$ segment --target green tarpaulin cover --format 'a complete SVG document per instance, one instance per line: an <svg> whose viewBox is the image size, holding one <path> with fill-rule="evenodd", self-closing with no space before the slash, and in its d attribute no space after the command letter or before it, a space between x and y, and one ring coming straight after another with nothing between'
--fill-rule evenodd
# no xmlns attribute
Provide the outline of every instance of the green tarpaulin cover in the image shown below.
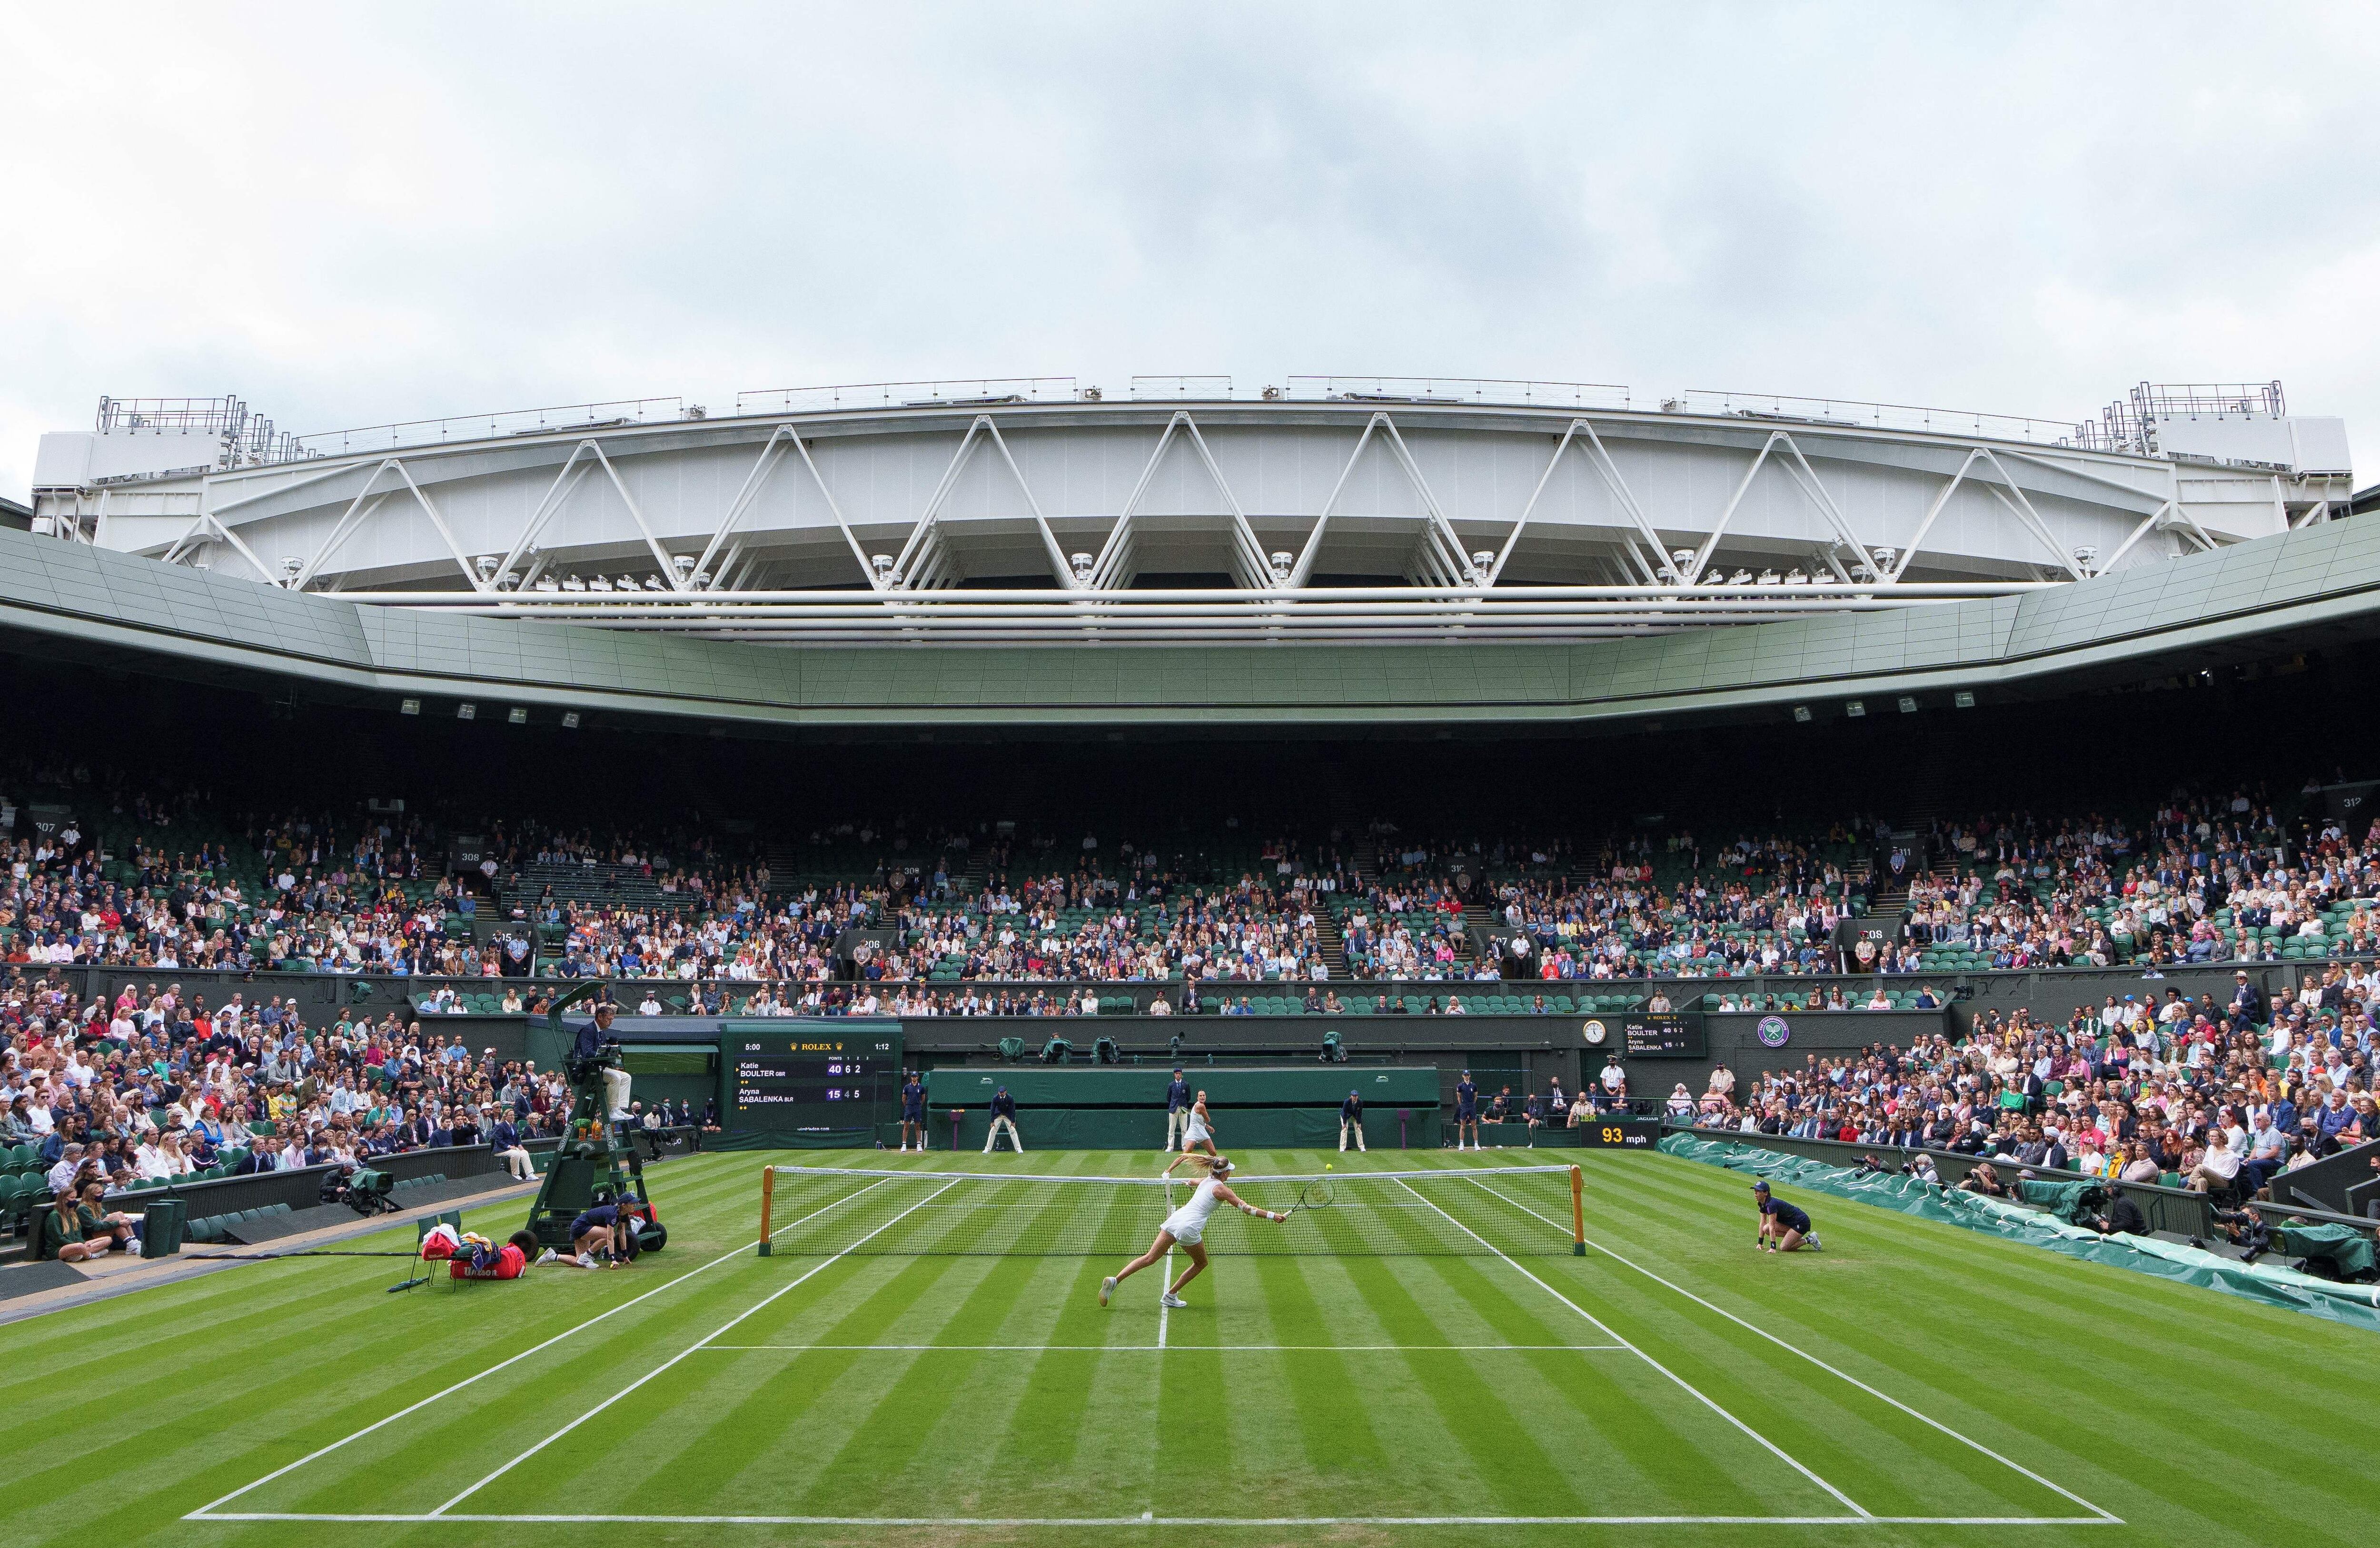
<svg viewBox="0 0 2380 1548"><path fill-rule="evenodd" d="M2107 1201L2107 1189L2091 1180L2064 1181L2030 1179L2019 1181L2019 1196L2026 1202L2049 1210L2061 1220L2071 1225L2083 1225L2087 1219L2103 1214Z"/></svg>
<svg viewBox="0 0 2380 1548"><path fill-rule="evenodd" d="M2332 1224L2275 1226L2275 1240L2281 1252L2293 1258L2324 1260L2331 1264L2341 1276L2361 1277L2375 1272L2375 1253L2373 1240L2350 1228Z"/></svg>
<svg viewBox="0 0 2380 1548"><path fill-rule="evenodd" d="M2380 1332L2380 1286L2338 1284L2265 1261L2252 1265L2203 1250L2138 1236L2104 1237L2033 1209L1942 1188L1905 1175L1865 1172L1736 1143L1675 1132L1658 1145L1669 1154L2035 1245L2062 1254L2168 1278ZM2340 1226L2277 1230L2277 1240L2302 1230L2353 1232Z"/></svg>

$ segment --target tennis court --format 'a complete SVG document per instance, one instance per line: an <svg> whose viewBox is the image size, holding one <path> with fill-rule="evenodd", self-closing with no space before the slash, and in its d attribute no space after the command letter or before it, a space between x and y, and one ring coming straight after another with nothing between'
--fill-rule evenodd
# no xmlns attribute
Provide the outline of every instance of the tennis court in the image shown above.
<svg viewBox="0 0 2380 1548"><path fill-rule="evenodd" d="M1574 1257L1569 1168L1510 1169L1439 1157L1332 1158L1332 1203L1278 1226L1220 1215L1207 1238L1215 1265L1168 1312L1156 1270L1127 1282L1103 1311L1098 1282L1147 1244L1174 1191L1089 1179L1154 1173L1150 1155L869 1158L867 1171L778 1173L770 1257L723 1243L619 1274L543 1269L613 1295L589 1320L509 1349L491 1340L478 1369L188 1509L190 1521L297 1524L643 1523L655 1530L745 1524L849 1537L875 1529L1058 1537L1205 1522L1280 1535L1310 1526L1416 1541L1471 1526L1597 1525L1730 1541L1775 1530L1857 1531L1862 1542L1938 1542L1946 1530L2092 1533L2121 1523L2057 1470L2064 1457L1892 1373L1890 1348L1860 1348L1855 1305L1838 1308L1823 1348L1806 1348L1730 1285L1720 1297L1640 1240L1647 1185L1706 1191L1708 1178L1657 1156L1586 1156L1586 1255ZM1790 1262L1753 1255L1748 1205L1726 1235L1741 1264L1794 1300L1876 1288L1865 1232L1828 1223L1829 1254ZM726 1155L669 1173L701 1215L696 1243L759 1218L760 1163ZM1323 1156L1253 1153L1234 1183L1253 1203L1279 1208ZM494 1300L484 1288L455 1297L467 1319Z"/></svg>

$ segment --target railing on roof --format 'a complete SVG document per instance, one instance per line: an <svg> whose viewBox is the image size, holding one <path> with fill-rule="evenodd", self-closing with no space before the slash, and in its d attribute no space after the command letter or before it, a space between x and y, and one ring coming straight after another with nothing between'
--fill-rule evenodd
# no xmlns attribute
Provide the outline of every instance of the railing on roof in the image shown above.
<svg viewBox="0 0 2380 1548"><path fill-rule="evenodd" d="M432 418L298 436L279 432L236 399L101 399L100 428L222 432L229 465L269 463L526 434L564 432L704 418L704 410L670 396ZM2243 386L2140 386L2096 421L2070 421L1844 399L1695 389L1658 400L1659 409L1678 413L1959 435L2138 453L2144 414L2282 412L2279 382ZM1242 392L1224 375L1141 375L1128 379L1132 401L1323 401L1384 405L1466 405L1631 412L1651 410L1621 384L1492 379L1292 374L1277 384ZM734 404L737 416L905 407L982 407L1101 400L1099 387L1081 387L1073 376L872 382L738 392Z"/></svg>
<svg viewBox="0 0 2380 1548"><path fill-rule="evenodd" d="M735 404L738 416L802 411L917 406L984 406L1020 402L1069 401L1078 396L1074 377L1026 378L899 381L747 391L737 393Z"/></svg>
<svg viewBox="0 0 2380 1548"><path fill-rule="evenodd" d="M320 457L509 436L607 429L621 426L701 418L700 409L688 411L680 396L669 396L515 410L403 422L285 438L298 457Z"/></svg>
<svg viewBox="0 0 2380 1548"><path fill-rule="evenodd" d="M169 434L208 436L217 439L222 448L216 467L231 467L291 460L299 454L290 434L278 431L271 419L255 414L235 394L214 398L174 397L127 398L101 397L94 428L103 434Z"/></svg>
<svg viewBox="0 0 2380 1548"><path fill-rule="evenodd" d="M244 431L250 411L235 394L215 398L178 397L125 398L103 396L99 400L95 429L102 433L147 430L158 433L238 435Z"/></svg>
<svg viewBox="0 0 2380 1548"><path fill-rule="evenodd" d="M2141 382L2102 410L2099 419L2076 426L2076 444L2094 449L2157 455L2154 427L2158 420L2204 415L2285 417L2286 404L2282 382L2277 381L2248 384L2167 384Z"/></svg>
<svg viewBox="0 0 2380 1548"><path fill-rule="evenodd" d="M2256 414L2278 417L2287 415L2282 383L2277 380L2266 382L2244 384L2200 384L2139 383L2130 394L2136 412L2144 417L2169 417L2180 415L2215 414L2231 415Z"/></svg>
<svg viewBox="0 0 2380 1548"><path fill-rule="evenodd" d="M1286 378L1286 390L1266 389L1266 398L1420 404L1464 404L1629 410L1632 406L1630 388L1619 384L1487 379L1293 375Z"/></svg>
<svg viewBox="0 0 2380 1548"><path fill-rule="evenodd" d="M1207 401L1226 401L1233 397L1232 378L1226 375L1183 376L1136 375L1130 379L1130 397L1135 401L1174 399Z"/></svg>
<svg viewBox="0 0 2380 1548"><path fill-rule="evenodd" d="M2075 444L2081 429L2074 422L1978 412L1840 399L1690 389L1663 405L1683 413L1961 435L2048 444Z"/></svg>

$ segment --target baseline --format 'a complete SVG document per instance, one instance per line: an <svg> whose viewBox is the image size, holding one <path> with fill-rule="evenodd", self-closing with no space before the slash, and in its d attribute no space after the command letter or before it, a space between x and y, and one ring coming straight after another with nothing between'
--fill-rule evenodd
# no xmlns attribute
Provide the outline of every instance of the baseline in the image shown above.
<svg viewBox="0 0 2380 1548"><path fill-rule="evenodd" d="M889 1219L831 1257L826 1258L733 1318L696 1344L679 1352L490 1472L434 1509L428 1518L443 1520L453 1507L665 1372L836 1263L955 1185L955 1179Z"/></svg>
<svg viewBox="0 0 2380 1548"><path fill-rule="evenodd" d="M1517 1526L1786 1526L1828 1528L1901 1526L1986 1527L2106 1526L2123 1524L2105 1517L1690 1516L1641 1516L1159 1517L1153 1515L1094 1518L856 1517L772 1515L484 1514L254 1513L225 1513L208 1518L221 1521L419 1524L446 1523L826 1526L847 1527L911 1527L995 1530L1027 1528L1069 1529L1175 1527L1238 1528Z"/></svg>
<svg viewBox="0 0 2380 1548"><path fill-rule="evenodd" d="M186 1514L183 1519L244 1519L248 1517L216 1514L219 1507L498 1373L747 1252L747 1247L739 1246L722 1252L696 1267L528 1348L275 1469ZM784 1228L801 1224L880 1185L880 1181L868 1184Z"/></svg>
<svg viewBox="0 0 2380 1548"><path fill-rule="evenodd" d="M2090 1511L2108 1524L2123 1524L2120 1518L1981 1443L1690 1290L1641 1265L1589 1236L1586 1243L1621 1264L1749 1331L2010 1469ZM1485 1191L1569 1235L1561 1224L1478 1179L1471 1179Z"/></svg>
<svg viewBox="0 0 2380 1548"><path fill-rule="evenodd" d="M1781 1447L1658 1361L1655 1358L1514 1260L1463 1222L1413 1188L1410 1182L1402 1182L1409 1192L1484 1246L1505 1264L1641 1359L1654 1370L1835 1499L1861 1519L1874 1519L1872 1513Z"/></svg>
<svg viewBox="0 0 2380 1548"><path fill-rule="evenodd" d="M826 1344L706 1345L699 1352L1031 1352L1201 1353L1211 1352L1614 1352L1629 1350L1629 1346L1617 1344L1458 1345L1307 1345L1287 1346L1269 1344L1194 1345L1135 1345L939 1344Z"/></svg>

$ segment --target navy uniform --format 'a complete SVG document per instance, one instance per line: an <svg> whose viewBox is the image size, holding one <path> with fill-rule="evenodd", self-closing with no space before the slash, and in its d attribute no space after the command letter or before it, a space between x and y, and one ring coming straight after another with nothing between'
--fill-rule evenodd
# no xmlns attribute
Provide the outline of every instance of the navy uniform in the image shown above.
<svg viewBox="0 0 2380 1548"><path fill-rule="evenodd" d="M1014 1120L1016 1108L1014 1099L1003 1085L997 1089L990 1104L990 1120L983 1154L990 1154L1004 1129L1014 1148L1021 1155L1024 1149Z"/></svg>
<svg viewBox="0 0 2380 1548"><path fill-rule="evenodd" d="M1363 1126L1363 1106L1359 1092L1351 1090L1342 1106L1339 1147L1341 1154L1348 1149L1348 1139L1352 1130L1358 1153L1366 1152Z"/></svg>
<svg viewBox="0 0 2380 1548"><path fill-rule="evenodd" d="M1478 1149L1477 1122L1477 1088L1467 1070L1463 1071L1455 1090L1455 1115L1458 1131L1458 1152L1463 1148L1464 1125L1470 1126L1472 1148Z"/></svg>
<svg viewBox="0 0 2380 1548"><path fill-rule="evenodd" d="M901 1150L905 1154L910 1148L910 1127L915 1126L917 1132L917 1148L922 1154L927 1148L927 1120L924 1088L917 1074L913 1070L907 1076L901 1089L903 1140Z"/></svg>
<svg viewBox="0 0 2380 1548"><path fill-rule="evenodd" d="M1193 1099L1191 1089L1183 1077L1183 1070L1176 1068L1166 1092L1167 1119L1165 1151L1172 1152L1177 1147L1178 1136L1186 1132Z"/></svg>
<svg viewBox="0 0 2380 1548"><path fill-rule="evenodd" d="M1793 1251L1805 1244L1814 1249L1820 1249L1822 1245L1817 1239L1809 1214L1787 1201L1775 1198L1767 1180L1753 1184L1757 1208L1764 1218L1762 1237L1756 1240L1755 1246L1766 1247L1773 1234L1778 1250Z"/></svg>

